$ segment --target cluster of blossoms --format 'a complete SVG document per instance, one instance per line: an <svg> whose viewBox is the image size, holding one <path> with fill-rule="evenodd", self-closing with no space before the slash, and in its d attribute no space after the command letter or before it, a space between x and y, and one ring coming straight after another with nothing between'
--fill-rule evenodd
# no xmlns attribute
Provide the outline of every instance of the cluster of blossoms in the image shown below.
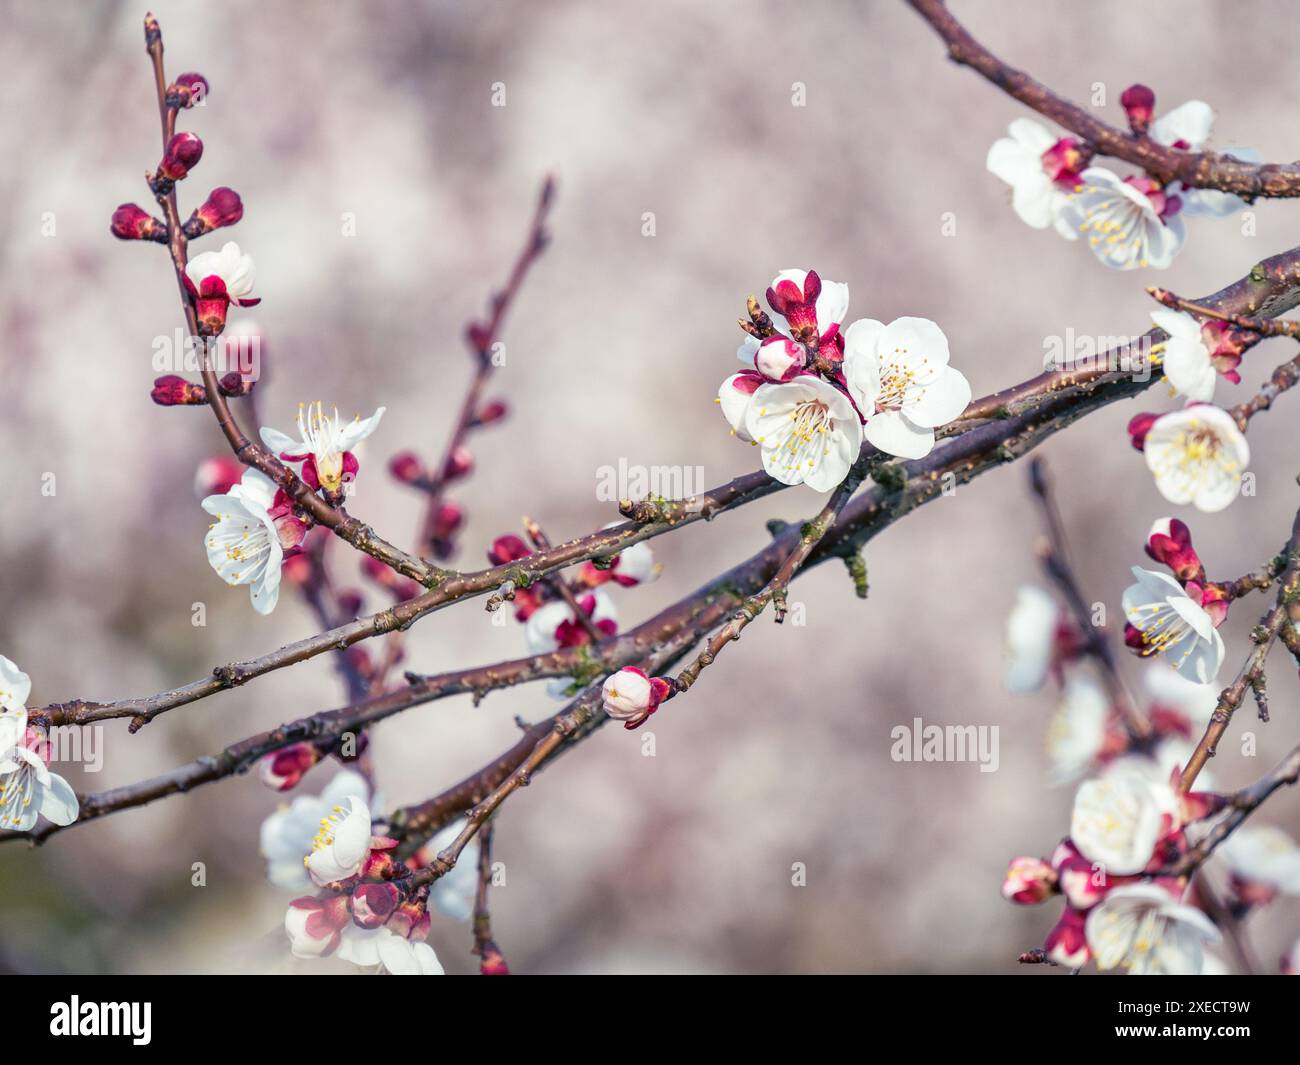
<svg viewBox="0 0 1300 1065"><path fill-rule="evenodd" d="M1174 576L1133 566L1134 583L1123 594L1126 645L1144 657L1163 653L1173 668L1187 680L1204 685L1215 681L1226 651L1217 630L1227 618L1231 598L1223 585L1208 581L1203 566L1192 545L1190 532L1184 523L1174 518L1161 518L1151 527L1145 548L1152 559L1169 567Z"/></svg>
<svg viewBox="0 0 1300 1065"><path fill-rule="evenodd" d="M584 563L575 577L562 587L556 583L567 578L548 578L514 590L512 594L513 615L523 625L525 642L529 655L540 655L559 650L587 647L596 637L601 639L618 634L618 616L614 601L607 589L612 586L627 588L654 581L661 571L649 543L641 542L630 546L598 565L591 561ZM514 534L505 534L494 540L487 553L488 560L497 566L524 562L535 552L522 538ZM570 697L585 681L580 677L559 677L548 682L548 692L555 698Z"/></svg>
<svg viewBox="0 0 1300 1065"><path fill-rule="evenodd" d="M6 657L0 654L0 829L21 832L32 830L40 816L59 826L72 824L79 815L79 799L64 778L50 771L52 751L46 730L29 724L26 704L31 688L31 678Z"/></svg>
<svg viewBox="0 0 1300 1065"><path fill-rule="evenodd" d="M311 527L309 515L259 470L248 468L237 483L224 492L203 498L201 507L216 518L205 538L208 561L226 584L249 586L251 603L257 612L268 615L277 604L283 563L298 554ZM261 428L262 439L305 483L332 504L341 501L360 468L354 449L377 428L386 408L380 407L371 417L343 422L336 409L328 415L320 402L299 408L297 439L272 428Z"/></svg>
<svg viewBox="0 0 1300 1065"><path fill-rule="evenodd" d="M1048 859L1020 856L1010 863L1002 889L1005 897L1017 903L1038 903L1059 894L1066 906L1044 944L1043 957L1074 969L1094 960L1100 969L1123 968L1132 973L1199 973L1205 968L1204 945L1218 939L1218 930L1199 906L1196 887L1165 872L1187 851L1189 828L1224 809L1225 798L1210 791L1182 793L1177 785L1193 749L1191 738L1204 730L1220 701L1214 681L1224 655L1216 629L1227 616L1229 598L1225 586L1209 581L1186 524L1166 517L1154 523L1145 544L1148 555L1172 574L1134 568L1137 582L1124 593L1126 643L1143 657L1165 656L1146 671L1148 735L1135 736L1102 687L1085 671L1083 634L1050 595L1034 587L1021 588L1007 624L1007 685L1014 691L1032 691L1054 680L1062 697L1046 736L1053 780L1060 783L1082 780L1075 797L1069 835ZM1249 826L1231 835L1216 854L1227 869L1236 915L1283 894L1300 894L1300 848L1280 829ZM1197 779L1212 788L1207 772Z"/></svg>
<svg viewBox="0 0 1300 1065"><path fill-rule="evenodd" d="M1239 197L1214 190L1188 188L1176 181L1164 185L1144 173L1122 177L1106 167L1090 165L1091 150L1074 136L1057 137L1038 122L1023 117L1010 123L1009 136L993 143L986 159L987 169L1011 187L1013 209L1025 223L1037 229L1053 228L1068 241L1083 235L1095 256L1111 269L1168 268L1185 241L1184 216L1225 217L1246 206ZM1122 94L1121 101L1134 132L1167 147L1185 151L1201 151L1211 137L1214 115L1203 101L1192 100L1159 117L1154 117L1155 94L1145 86L1133 85ZM1258 152L1236 147L1227 151L1244 162L1260 162Z"/></svg>
<svg viewBox="0 0 1300 1065"><path fill-rule="evenodd" d="M736 353L746 368L725 379L716 399L735 436L760 448L767 474L786 485L805 484L820 492L839 486L858 457L864 440L882 452L906 458L923 458L935 445L935 429L958 417L971 400L971 390L966 378L949 364L948 341L941 329L929 319L904 317L887 324L863 318L846 325L849 296L847 284L821 280L815 271L783 270L765 293L772 315L763 312L754 298L749 301L749 321L740 323L748 335Z"/></svg>
<svg viewBox="0 0 1300 1065"><path fill-rule="evenodd" d="M412 886L410 875L424 867L464 829L464 820L448 825L404 862L394 858L395 840L373 833L373 818L381 803L360 773L345 767L335 775L319 796L300 795L262 822L260 841L270 883L284 890L325 889L320 895L303 895L292 900L283 920L293 956L309 959L334 956L362 967L378 966L394 975L440 975L443 971L433 949L424 942L432 928L431 908L459 922L471 916L477 881L478 842L471 840L450 872L429 885ZM293 789L321 756L310 744L297 744L266 757L259 768L262 781L279 792Z"/></svg>
<svg viewBox="0 0 1300 1065"><path fill-rule="evenodd" d="M1220 797L1204 793L1178 794L1170 782L1158 780L1150 762L1141 766L1139 755L1116 762L1101 776L1082 783L1075 797L1070 834L1047 860L1024 856L1011 861L1002 888L1004 897L1021 904L1039 903L1058 893L1066 901L1062 915L1043 943L1047 960L1076 969L1094 959L1099 969L1123 968L1133 974L1195 974L1203 970L1203 946L1219 939L1217 929L1201 909L1186 902L1187 880L1158 874L1187 849L1186 828L1222 808Z"/></svg>

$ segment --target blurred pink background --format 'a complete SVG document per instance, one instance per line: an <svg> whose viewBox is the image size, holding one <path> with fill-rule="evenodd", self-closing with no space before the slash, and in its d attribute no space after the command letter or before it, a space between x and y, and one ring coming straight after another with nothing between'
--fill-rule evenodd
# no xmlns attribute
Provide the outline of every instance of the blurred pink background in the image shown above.
<svg viewBox="0 0 1300 1065"><path fill-rule="evenodd" d="M160 0L169 74L197 68L213 86L207 106L181 115L207 151L180 191L183 216L216 184L240 191L247 214L236 230L195 243L196 252L233 238L256 259L269 376L258 401L265 422L288 430L299 402L321 398L347 415L389 408L365 449L353 511L400 544L412 543L421 501L383 468L401 448L439 455L472 368L460 335L517 254L542 175L558 178L552 242L505 327L507 362L489 389L512 404L511 421L474 438L478 473L453 495L470 514L456 565L479 569L485 544L529 514L558 542L618 517L594 492L600 465L703 465L709 486L756 468L758 454L729 438L712 396L735 365L736 317L781 267L812 267L852 288L851 317L927 316L939 322L978 396L1036 374L1049 335L1136 335L1149 327L1148 283L1194 296L1212 292L1300 237L1291 204L1260 204L1252 237L1234 220L1193 220L1187 249L1165 273L1109 273L1080 247L1022 225L983 159L1022 107L949 61L933 32L903 3L371 3L363 6L236 0L220 7ZM1049 787L1043 741L1053 695L1008 695L1001 685L1003 622L1018 585L1039 580L1031 548L1039 530L1021 465L998 471L916 513L869 545L871 599L859 603L840 566L821 567L793 586L807 626L757 624L655 722L656 757L620 729L604 729L506 804L496 834L509 882L493 894L494 929L512 967L523 972L1017 972L1016 954L1040 944L1059 907L1015 908L998 895L1011 856L1048 853L1067 828L1072 789ZM290 595L265 619L208 568L193 472L223 445L209 412L152 404L151 344L182 324L165 251L113 240L108 217L121 201L150 202L141 175L159 159L157 117L138 4L0 2L2 207L0 463L0 649L34 677L33 703L146 695L314 632L310 611ZM0 849L0 969L47 972L344 971L342 963L293 962L278 927L288 895L265 882L256 826L281 800L250 775L72 829L35 851L11 842ZM1218 112L1214 146L1247 144L1280 161L1297 155L1284 116L1300 96L1287 3L956 2L953 10L989 47L1085 105L1100 82L1115 122L1122 88L1140 79L1157 89L1159 111L1199 96ZM1123 430L1137 409L1173 407L1161 387L1089 418L1046 445L1085 588L1114 618L1150 521L1170 512ZM135 737L109 722L102 773L66 772L80 792L152 775L344 698L331 661L320 658L159 718ZM539 686L415 707L373 730L380 781L388 808L431 796L514 741L516 713L535 721L557 707ZM1184 512L1214 576L1237 576L1278 550L1297 504L1293 396L1250 427L1258 494L1215 516ZM807 518L820 501L802 487L653 542L665 572L656 585L614 592L624 625L635 623L765 545L767 517ZM406 667L433 672L522 655L520 627L492 627L480 601L429 617L408 633ZM1212 769L1222 787L1251 782L1295 743L1297 677L1279 652L1270 679L1275 721L1262 727L1246 707ZM914 719L1000 726L1000 769L890 761L890 729ZM1249 924L1254 947L1269 967L1300 931L1300 905L1284 899ZM450 971L471 971L469 926L438 916L430 941ZM1274 343L1252 353L1220 403L1245 399L1283 354ZM1225 677L1239 664L1262 598L1233 610ZM1262 818L1300 835L1298 796L1280 794ZM337 580L361 587L355 558L335 550ZM1258 757L1238 754L1243 730L1259 735ZM315 794L335 771L328 763L302 785ZM190 886L193 862L207 863L207 887ZM807 887L791 886L792 863L807 863ZM195 602L207 604L207 627L190 625ZM1124 658L1135 689L1145 665Z"/></svg>

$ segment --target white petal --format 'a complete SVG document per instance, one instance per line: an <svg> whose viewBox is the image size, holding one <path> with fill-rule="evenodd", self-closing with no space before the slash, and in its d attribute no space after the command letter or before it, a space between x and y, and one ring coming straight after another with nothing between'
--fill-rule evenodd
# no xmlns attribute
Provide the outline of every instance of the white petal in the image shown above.
<svg viewBox="0 0 1300 1065"><path fill-rule="evenodd" d="M933 449L935 438L933 429L916 426L898 411L883 411L870 417L864 428L866 440L881 451L904 458L913 459L924 457Z"/></svg>
<svg viewBox="0 0 1300 1065"><path fill-rule="evenodd" d="M938 427L944 425L958 417L970 403L972 396L971 387L965 375L948 365L934 383L926 387L917 401L906 403L903 411L909 421L920 427Z"/></svg>
<svg viewBox="0 0 1300 1065"><path fill-rule="evenodd" d="M26 707L31 688L31 678L11 660L0 654L0 709L9 710L22 709Z"/></svg>
<svg viewBox="0 0 1300 1065"><path fill-rule="evenodd" d="M363 420L355 419L343 427L340 433L338 447L340 451L351 451L363 440L374 432L378 427L386 409L382 405L368 418Z"/></svg>
<svg viewBox="0 0 1300 1065"><path fill-rule="evenodd" d="M48 784L43 787L39 804L40 814L56 825L67 826L76 820L79 812L79 801L74 791L62 776L50 773Z"/></svg>
<svg viewBox="0 0 1300 1065"><path fill-rule="evenodd" d="M1211 135L1214 115L1209 105L1202 101L1192 100L1155 119L1150 128L1151 137L1160 144L1171 146L1178 141L1184 141L1189 146L1187 150L1197 151L1207 142Z"/></svg>

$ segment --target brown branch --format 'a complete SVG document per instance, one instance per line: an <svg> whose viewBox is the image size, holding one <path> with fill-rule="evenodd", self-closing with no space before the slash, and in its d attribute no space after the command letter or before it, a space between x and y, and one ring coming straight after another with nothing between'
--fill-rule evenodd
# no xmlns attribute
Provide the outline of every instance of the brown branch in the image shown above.
<svg viewBox="0 0 1300 1065"><path fill-rule="evenodd" d="M525 244L513 266L505 287L492 296L487 324L473 323L467 331L467 340L476 359L476 367L445 449L441 463L420 485L428 496L419 550L434 550L434 531L440 506L448 483L455 454L476 423L481 406L482 393L494 369L492 350L498 339L508 311L515 299L530 268L549 243L546 220L554 200L555 182L549 174L543 181Z"/></svg>
<svg viewBox="0 0 1300 1065"><path fill-rule="evenodd" d="M1083 108L1062 97L1026 73L1008 65L979 43L956 19L941 0L908 0L911 6L927 21L947 46L951 60L972 69L1001 90L1081 138L1093 154L1117 158L1141 168L1163 183L1176 180L1189 187L1217 189L1237 195L1249 201L1259 197L1300 197L1300 164L1252 164L1213 152L1187 152L1161 145L1145 134L1137 134L1108 125Z"/></svg>
<svg viewBox="0 0 1300 1065"><path fill-rule="evenodd" d="M190 337L202 347L201 373L209 405L235 457L245 465L256 468L276 483L315 521L355 547L427 587L437 586L447 573L423 559L412 556L377 536L373 530L341 508L332 507L263 446L249 439L239 427L222 392L211 359L210 339L201 335L196 312L185 285L188 243L180 224L174 184L156 197L168 227L168 248ZM161 29L151 13L145 20L146 47L151 60L161 120L164 153L175 128L176 110L167 104Z"/></svg>
<svg viewBox="0 0 1300 1065"><path fill-rule="evenodd" d="M1198 843L1189 849L1168 869L1162 871L1162 875L1187 876L1199 869L1221 843L1230 835L1275 792L1284 786L1295 785L1300 779L1300 747L1296 747L1269 773L1253 784L1230 796L1221 817Z"/></svg>
<svg viewBox="0 0 1300 1065"><path fill-rule="evenodd" d="M1262 688L1267 656L1275 641L1287 630L1294 633L1296 621L1300 621L1300 510L1293 521L1291 536L1282 553L1287 560L1287 566L1281 577L1276 605L1266 613L1250 634L1254 646L1234 681L1224 688L1206 729L1184 768L1180 782L1180 791L1190 791L1197 777L1209 759L1215 756L1218 744L1225 733L1235 712L1243 702L1247 691L1259 692ZM1265 709L1267 703L1261 703L1261 710Z"/></svg>

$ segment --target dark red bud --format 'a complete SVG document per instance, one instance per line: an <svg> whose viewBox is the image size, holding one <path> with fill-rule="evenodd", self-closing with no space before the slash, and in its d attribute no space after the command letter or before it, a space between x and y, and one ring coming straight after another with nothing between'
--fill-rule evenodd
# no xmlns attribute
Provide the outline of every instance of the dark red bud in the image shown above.
<svg viewBox="0 0 1300 1065"><path fill-rule="evenodd" d="M501 400L493 400L486 403L478 412L475 419L475 425L482 426L492 424L505 418L509 412L508 404Z"/></svg>
<svg viewBox="0 0 1300 1065"><path fill-rule="evenodd" d="M363 606L364 600L360 592L353 590L344 590L337 595L338 612L345 618L354 618L360 614Z"/></svg>
<svg viewBox="0 0 1300 1065"><path fill-rule="evenodd" d="M203 143L194 133L182 132L174 135L168 143L163 158L158 167L158 176L173 181L182 180L203 156Z"/></svg>
<svg viewBox="0 0 1300 1065"><path fill-rule="evenodd" d="M184 225L183 229L187 238L194 239L218 228L233 225L241 220L244 212L241 198L237 192L227 187L218 187L211 192L203 205L196 209Z"/></svg>
<svg viewBox="0 0 1300 1065"><path fill-rule="evenodd" d="M509 970L503 954L495 942L489 939L481 947L480 975L488 976L509 975Z"/></svg>
<svg viewBox="0 0 1300 1065"><path fill-rule="evenodd" d="M1143 412L1133 417L1128 424L1127 430L1131 438L1132 447L1140 451L1144 450L1145 440L1151 428L1160 415L1155 413Z"/></svg>
<svg viewBox="0 0 1300 1065"><path fill-rule="evenodd" d="M189 382L177 375L164 375L155 380L151 395L154 402L162 406L187 405L201 405L208 403L206 390L203 385Z"/></svg>
<svg viewBox="0 0 1300 1065"><path fill-rule="evenodd" d="M164 243L168 240L168 229L166 224L154 218L134 203L127 203L119 206L113 213L111 224L111 232L121 240L146 240Z"/></svg>
<svg viewBox="0 0 1300 1065"><path fill-rule="evenodd" d="M180 75L166 90L165 99L168 106L174 108L190 108L202 102L209 92L209 86L205 77L197 72L187 72Z"/></svg>
<svg viewBox="0 0 1300 1065"><path fill-rule="evenodd" d="M522 538L514 534L505 534L494 540L487 553L488 560L497 565L503 565L523 558L531 554L532 550L526 545Z"/></svg>
<svg viewBox="0 0 1300 1065"><path fill-rule="evenodd" d="M480 355L485 357L492 342L492 336L488 326L478 322L472 322L466 329L465 335L468 344Z"/></svg>
<svg viewBox="0 0 1300 1065"><path fill-rule="evenodd" d="M1128 117L1130 126L1134 133L1142 134L1146 132L1154 115L1155 93L1148 87L1139 83L1131 86L1121 94L1121 103Z"/></svg>
<svg viewBox="0 0 1300 1065"><path fill-rule="evenodd" d="M423 464L417 455L412 451L405 451L393 456L389 463L389 472L397 481L408 484L416 484L425 479L425 472Z"/></svg>
<svg viewBox="0 0 1300 1065"><path fill-rule="evenodd" d="M439 507L433 523L433 532L435 537L442 539L448 538L458 530L464 521L464 511L460 506L452 502L444 502Z"/></svg>
<svg viewBox="0 0 1300 1065"><path fill-rule="evenodd" d="M474 460L472 452L463 445L457 445L448 456L443 473L444 480L453 480L466 476L473 470Z"/></svg>

